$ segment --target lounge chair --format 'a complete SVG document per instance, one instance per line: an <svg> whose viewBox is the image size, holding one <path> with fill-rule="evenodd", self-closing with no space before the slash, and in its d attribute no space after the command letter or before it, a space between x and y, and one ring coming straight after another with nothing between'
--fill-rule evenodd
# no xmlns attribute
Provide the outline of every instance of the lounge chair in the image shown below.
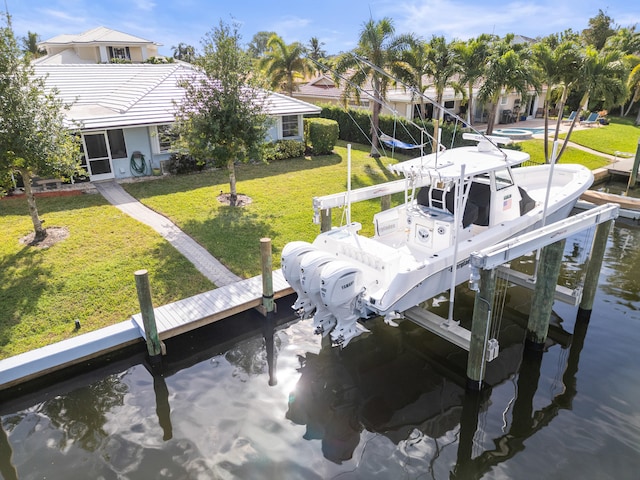
<svg viewBox="0 0 640 480"><path fill-rule="evenodd" d="M582 122L581 121L581 125L591 126L594 125L599 125L599 114L596 112L592 112L587 119Z"/></svg>
<svg viewBox="0 0 640 480"><path fill-rule="evenodd" d="M572 111L570 115L565 119L562 120L563 123L569 123L573 122L574 118L576 117L577 113L576 111Z"/></svg>

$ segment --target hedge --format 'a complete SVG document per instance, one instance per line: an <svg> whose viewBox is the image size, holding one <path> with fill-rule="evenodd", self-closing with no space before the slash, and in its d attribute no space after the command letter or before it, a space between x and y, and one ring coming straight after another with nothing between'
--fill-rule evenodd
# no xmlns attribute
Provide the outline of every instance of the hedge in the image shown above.
<svg viewBox="0 0 640 480"><path fill-rule="evenodd" d="M344 141L371 145L371 112L367 110L346 109L342 107L333 105L324 105L320 114L321 117L335 120L339 127L339 139ZM404 118L387 115L379 115L379 131L400 141L411 144L419 144L421 140L421 133L418 127ZM472 143L462 139L460 125L445 123L441 125L442 131L441 142L448 148L452 147L452 139L455 135L454 146L460 146ZM431 136L433 131L431 120L424 123L424 130ZM424 137L423 142L429 143L428 136Z"/></svg>
<svg viewBox="0 0 640 480"><path fill-rule="evenodd" d="M334 120L326 118L305 118L304 123L305 139L308 145L311 149L313 155L324 155L332 153L334 147L339 137L339 128L338 123Z"/></svg>

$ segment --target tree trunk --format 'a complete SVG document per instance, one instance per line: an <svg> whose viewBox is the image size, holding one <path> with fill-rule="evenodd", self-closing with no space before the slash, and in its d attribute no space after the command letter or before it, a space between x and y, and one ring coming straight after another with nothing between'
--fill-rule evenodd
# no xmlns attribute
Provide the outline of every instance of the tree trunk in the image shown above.
<svg viewBox="0 0 640 480"><path fill-rule="evenodd" d="M487 121L487 125L486 134L490 136L493 132L494 127L495 123L495 119L497 108L497 101L491 103L491 106L489 114Z"/></svg>
<svg viewBox="0 0 640 480"><path fill-rule="evenodd" d="M640 126L640 109L639 107L638 113L636 117L635 124L636 126Z"/></svg>
<svg viewBox="0 0 640 480"><path fill-rule="evenodd" d="M374 93L375 99L373 107L372 122L372 144L370 156L374 158L380 158L379 147L379 137L378 133L379 125L379 114L381 109L380 98L380 94L377 88Z"/></svg>
<svg viewBox="0 0 640 480"><path fill-rule="evenodd" d="M46 229L42 226L42 222L39 217L35 197L32 189L31 182L32 178L29 171L25 169L20 169L19 171L22 177L24 185L29 211L34 228L35 235L34 240L35 243L42 241L47 235Z"/></svg>
<svg viewBox="0 0 640 480"><path fill-rule="evenodd" d="M230 190L230 194L229 201L231 206L235 207L237 202L237 190L235 170L235 164L234 160L228 160L227 166L229 174Z"/></svg>
<svg viewBox="0 0 640 480"><path fill-rule="evenodd" d="M468 86L468 92L469 98L468 96L467 111L467 122L469 126L473 125L474 123L473 106L474 108L473 97L473 84L471 81Z"/></svg>

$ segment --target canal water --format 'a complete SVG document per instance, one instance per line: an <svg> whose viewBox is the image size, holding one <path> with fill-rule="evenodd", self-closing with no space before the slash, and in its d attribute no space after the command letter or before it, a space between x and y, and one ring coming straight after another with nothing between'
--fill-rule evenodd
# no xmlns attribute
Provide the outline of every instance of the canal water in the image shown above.
<svg viewBox="0 0 640 480"><path fill-rule="evenodd" d="M640 229L616 226L611 232L591 320L576 321L576 307L556 303L546 349L538 355L523 351L529 293L518 287L499 289L503 318L499 325L500 356L487 367L488 389L480 395L464 394L466 353L406 321L394 328L377 319L367 323L371 333L358 337L344 351L333 349L313 333L309 321L282 320L274 332L275 364L268 362L261 319L251 314L236 321L220 323L170 342L162 372L148 364L140 348L28 391L14 391L0 402L0 476L6 480L57 479L475 479L640 479ZM567 240L561 281L570 286L579 283L592 231ZM473 297L469 292L459 288L456 317L468 323ZM434 301L430 308L447 312L445 296ZM531 269L533 257L526 257L517 268Z"/></svg>

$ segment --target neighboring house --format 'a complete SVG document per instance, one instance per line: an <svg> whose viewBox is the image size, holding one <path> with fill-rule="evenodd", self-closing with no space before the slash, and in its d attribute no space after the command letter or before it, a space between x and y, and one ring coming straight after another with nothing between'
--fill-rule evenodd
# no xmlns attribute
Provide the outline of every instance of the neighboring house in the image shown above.
<svg viewBox="0 0 640 480"><path fill-rule="evenodd" d="M501 96L496 114L496 123L510 123L517 120L535 118L543 105L546 90L539 95L534 90L523 100L516 92L506 92ZM294 97L317 105L330 104L342 105L344 90L341 86L336 86L330 76L324 74L312 79L309 83L300 86L298 91L293 93ZM388 90L386 103L383 107L381 113L388 115L396 115L410 119L419 117L420 99L405 88L393 88ZM451 87L444 90L443 105L448 111L467 119L465 105L463 105L462 95L458 94ZM487 123L488 106L481 103L475 96L474 101L473 123ZM348 102L350 107L372 109L373 99L371 88L362 91L359 105L353 98ZM433 88L428 88L424 93L428 98L435 99L437 94ZM432 115L432 107L426 102L426 118L430 119ZM478 87L474 91L474 96L478 94Z"/></svg>
<svg viewBox="0 0 640 480"><path fill-rule="evenodd" d="M70 34L59 35L39 43L38 46L46 50L46 55L35 60L33 64L56 64L109 63L116 61L124 61L134 63L141 63L152 57L157 57L160 44L101 26L76 35Z"/></svg>
<svg viewBox="0 0 640 480"><path fill-rule="evenodd" d="M36 75L44 77L47 88L56 89L61 99L72 106L66 114L70 128L78 127L82 133L83 161L91 181L137 176L142 163L145 167L144 174L150 174L152 168L160 168L170 156L168 139L163 134L175 120L174 114L177 104L184 98L184 91L179 85L179 81L192 78L196 71L191 65L180 62L168 64L56 64L35 62L34 67ZM303 115L320 113L321 108L278 93L265 92L269 97L267 104L267 114L275 120L268 133L268 140L291 139L303 140Z"/></svg>
<svg viewBox="0 0 640 480"><path fill-rule="evenodd" d="M321 74L305 84L299 86L297 90L293 92L292 96L317 105L329 104L336 105L344 105L344 83L338 86L329 75ZM358 102L352 95L347 103L349 107L370 109L372 104L373 92L370 87L365 87L363 92L360 95L360 99Z"/></svg>

